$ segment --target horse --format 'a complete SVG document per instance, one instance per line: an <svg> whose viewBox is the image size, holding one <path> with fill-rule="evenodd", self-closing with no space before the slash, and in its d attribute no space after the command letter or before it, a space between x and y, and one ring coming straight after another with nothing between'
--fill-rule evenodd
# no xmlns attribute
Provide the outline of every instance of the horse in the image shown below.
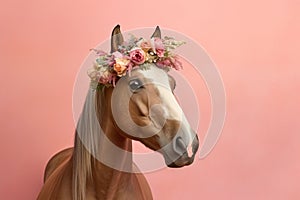
<svg viewBox="0 0 300 200"><path fill-rule="evenodd" d="M52 200L56 199L71 200L94 200L98 199L137 200L148 200L153 199L150 187L146 179L142 173L132 173L140 171L134 163L131 154L133 140L139 141L147 147L154 151L158 151L163 157L167 166L173 168L186 166L192 164L199 145L197 133L192 130L174 94L176 83L175 79L155 63L150 63L146 69L136 68L131 70L130 74L121 77L114 87L102 87L95 89L90 88L75 132L74 147L65 149L54 155L47 163L44 174L44 184L37 198L39 200ZM119 24L112 30L111 45L111 52L117 51L124 41ZM158 26L151 37L161 38L161 32ZM107 165L101 160L110 160L115 166ZM113 150L113 145L118 151Z"/></svg>

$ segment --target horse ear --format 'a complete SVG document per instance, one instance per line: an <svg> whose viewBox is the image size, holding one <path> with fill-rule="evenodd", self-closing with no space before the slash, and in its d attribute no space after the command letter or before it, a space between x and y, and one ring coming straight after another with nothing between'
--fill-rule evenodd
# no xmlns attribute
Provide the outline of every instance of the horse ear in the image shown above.
<svg viewBox="0 0 300 200"><path fill-rule="evenodd" d="M153 38L154 37L161 38L161 31L159 27L160 26L157 26L152 36L150 37Z"/></svg>
<svg viewBox="0 0 300 200"><path fill-rule="evenodd" d="M118 23L117 27L116 25L112 32L111 41L111 53L112 53L118 50L118 47L120 44L121 46L124 41L122 34L121 33L120 26Z"/></svg>

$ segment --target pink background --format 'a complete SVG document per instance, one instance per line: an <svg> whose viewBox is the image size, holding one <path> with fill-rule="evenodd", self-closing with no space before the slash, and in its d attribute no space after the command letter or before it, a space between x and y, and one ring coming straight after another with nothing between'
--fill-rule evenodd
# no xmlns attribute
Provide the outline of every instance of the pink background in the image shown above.
<svg viewBox="0 0 300 200"><path fill-rule="evenodd" d="M193 38L205 48L218 66L223 78L227 95L227 117L222 136L211 154L203 160L197 160L192 166L181 169L166 169L146 175L152 188L155 199L208 199L213 200L226 199L243 200L288 199L295 200L300 198L300 130L299 115L300 111L299 46L299 1L293 0L240 1L236 0L186 1L166 1L153 0L144 2L135 0L121 1L44 1L33 0L21 1L10 0L0 3L0 119L0 199L35 199L41 187L44 167L50 156L61 149L72 145L74 128L72 113L72 91L77 72L89 49L107 38L116 24L121 24L123 30L160 25L162 27L177 30Z"/></svg>

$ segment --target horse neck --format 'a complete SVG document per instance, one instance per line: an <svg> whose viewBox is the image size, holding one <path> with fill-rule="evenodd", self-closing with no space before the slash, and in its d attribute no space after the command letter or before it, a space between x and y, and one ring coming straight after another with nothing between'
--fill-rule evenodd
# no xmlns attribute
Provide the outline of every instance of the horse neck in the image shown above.
<svg viewBox="0 0 300 200"><path fill-rule="evenodd" d="M124 152L132 152L132 140L123 136L120 130L116 125L113 119L111 108L111 99L113 88L106 88L101 92L97 92L97 104L98 116L100 125L108 140L104 139L100 139L99 142L98 155L110 157L112 159L117 158L117 169L113 166L108 166L97 160L98 159L94 160L93 168L92 170L93 182L100 193L108 199L108 196L116 193L120 189L116 186L121 186L128 181L131 176L131 173L126 173L119 169L131 169L132 165L132 160L131 153L123 154L116 155L116 152L113 152L110 146L112 144L116 146L121 149L125 150Z"/></svg>

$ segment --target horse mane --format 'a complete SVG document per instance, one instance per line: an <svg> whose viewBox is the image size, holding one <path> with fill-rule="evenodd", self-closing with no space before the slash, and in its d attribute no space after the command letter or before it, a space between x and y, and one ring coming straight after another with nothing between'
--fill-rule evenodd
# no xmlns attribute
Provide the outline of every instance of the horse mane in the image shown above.
<svg viewBox="0 0 300 200"><path fill-rule="evenodd" d="M92 181L92 171L96 153L98 152L98 146L100 135L100 124L102 116L101 112L103 107L105 105L105 101L104 88L100 90L89 89L83 108L83 110L77 124L75 135L74 147L73 154L73 171L72 186L73 200L85 200L86 188L87 181L90 180Z"/></svg>

